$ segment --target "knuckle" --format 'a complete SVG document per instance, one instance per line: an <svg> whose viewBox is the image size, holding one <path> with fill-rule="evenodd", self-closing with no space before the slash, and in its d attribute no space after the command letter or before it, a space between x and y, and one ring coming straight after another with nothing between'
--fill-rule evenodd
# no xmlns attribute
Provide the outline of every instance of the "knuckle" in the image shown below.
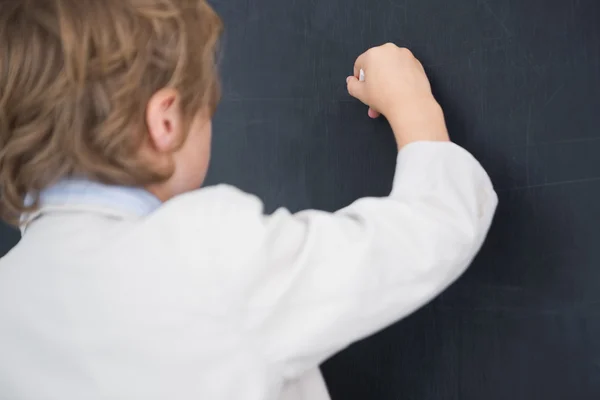
<svg viewBox="0 0 600 400"><path fill-rule="evenodd" d="M400 50L403 56L407 57L414 58L412 51L405 47L401 48L400 49Z"/></svg>

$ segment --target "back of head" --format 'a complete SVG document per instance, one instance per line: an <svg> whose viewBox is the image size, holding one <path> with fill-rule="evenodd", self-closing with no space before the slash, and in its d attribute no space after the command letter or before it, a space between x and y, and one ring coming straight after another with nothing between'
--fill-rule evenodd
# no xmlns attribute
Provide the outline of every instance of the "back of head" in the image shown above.
<svg viewBox="0 0 600 400"><path fill-rule="evenodd" d="M146 105L154 93L165 87L176 88L180 95L181 109L188 124L202 108L214 111L220 95L215 61L215 51L222 27L220 19L204 0L0 0L0 217L15 223L21 214L36 207L36 201L26 205L26 197L31 196L35 200L41 190L63 178L72 176L85 177L110 184L145 185L167 179L173 171L169 169L158 169L140 156L138 149L147 138L145 123Z"/></svg>

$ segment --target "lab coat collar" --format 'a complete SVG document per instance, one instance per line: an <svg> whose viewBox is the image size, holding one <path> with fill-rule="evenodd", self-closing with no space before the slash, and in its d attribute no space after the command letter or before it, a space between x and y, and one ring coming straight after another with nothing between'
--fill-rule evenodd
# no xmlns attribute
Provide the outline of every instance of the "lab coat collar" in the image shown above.
<svg viewBox="0 0 600 400"><path fill-rule="evenodd" d="M116 186L107 185L83 179L65 179L41 192L39 208L35 212L23 215L21 219L21 230L23 234L27 226L45 212L52 211L80 211L99 212L115 217L125 217L130 216L139 217L147 215L154 211L162 204L159 199L144 189L136 187ZM30 197L27 201L31 201Z"/></svg>

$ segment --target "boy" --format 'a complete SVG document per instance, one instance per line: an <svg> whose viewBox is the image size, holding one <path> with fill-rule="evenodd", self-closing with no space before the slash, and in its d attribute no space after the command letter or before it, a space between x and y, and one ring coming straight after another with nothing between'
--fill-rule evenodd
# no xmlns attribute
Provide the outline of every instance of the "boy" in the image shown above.
<svg viewBox="0 0 600 400"><path fill-rule="evenodd" d="M398 142L399 156L392 193L386 198L365 198L334 214L308 210L292 216L286 209L264 216L259 199L225 185L199 190L208 167L212 117L219 94L214 56L222 22L204 0L0 0L0 209L4 218L21 226L24 238L0 263L0 398L14 400L148 399L320 400L329 398L317 366L338 351L410 314L442 291L464 271L480 247L489 228L497 200L488 176L471 155L449 141L442 110L434 99L424 69L409 51L390 44L369 50L357 59L353 76L347 79L349 93L369 106L369 116L386 115ZM363 83L356 78L361 68L367 75Z"/></svg>

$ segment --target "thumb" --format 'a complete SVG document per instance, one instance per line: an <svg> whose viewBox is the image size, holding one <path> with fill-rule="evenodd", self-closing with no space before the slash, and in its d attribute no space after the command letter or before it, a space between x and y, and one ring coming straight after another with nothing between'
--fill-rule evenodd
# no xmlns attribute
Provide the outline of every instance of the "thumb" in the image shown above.
<svg viewBox="0 0 600 400"><path fill-rule="evenodd" d="M347 88L350 95L364 102L363 100L364 92L364 83L359 81L358 78L354 77L355 76L351 76L347 78Z"/></svg>

